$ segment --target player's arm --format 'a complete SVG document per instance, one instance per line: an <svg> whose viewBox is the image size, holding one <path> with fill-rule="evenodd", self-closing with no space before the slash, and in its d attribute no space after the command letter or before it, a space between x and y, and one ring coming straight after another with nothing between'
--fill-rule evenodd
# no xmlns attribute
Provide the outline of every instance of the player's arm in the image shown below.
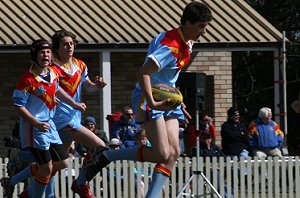
<svg viewBox="0 0 300 198"><path fill-rule="evenodd" d="M24 106L19 106L15 105L16 108L19 115L25 120L35 127L42 131L47 131L50 127L50 125L46 122L44 122L40 121L33 116Z"/></svg>
<svg viewBox="0 0 300 198"><path fill-rule="evenodd" d="M94 92L98 91L103 88L107 85L102 77L97 76L96 75L95 80L93 83L88 77L87 79L83 84L84 89L89 92Z"/></svg>
<svg viewBox="0 0 300 198"><path fill-rule="evenodd" d="M59 87L57 91L57 97L58 99L63 101L67 103L73 107L73 108L81 111L85 111L86 110L86 106L85 103L79 103L73 100L73 98L69 95L60 87Z"/></svg>
<svg viewBox="0 0 300 198"><path fill-rule="evenodd" d="M165 111L170 109L170 107L168 105L169 100L159 101L160 102L155 101L152 94L151 83L151 79L150 75L153 73L158 72L159 68L158 67L152 59L148 59L147 61L141 68L137 73L137 78L138 82L147 101L150 108L154 109L161 110Z"/></svg>

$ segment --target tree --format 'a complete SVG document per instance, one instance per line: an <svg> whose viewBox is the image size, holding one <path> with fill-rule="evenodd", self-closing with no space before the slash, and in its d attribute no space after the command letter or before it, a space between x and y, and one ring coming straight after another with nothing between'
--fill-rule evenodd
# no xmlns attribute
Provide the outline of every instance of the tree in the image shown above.
<svg viewBox="0 0 300 198"><path fill-rule="evenodd" d="M300 126L294 124L299 122L300 116L295 113L290 106L290 105L298 96L300 89L300 4L300 0L246 0L250 5L268 21L281 32L285 30L288 41L287 44L287 63L286 67L287 83L288 124L289 136L289 149L290 153L295 153L297 145L300 139L300 134L297 133L300 131ZM233 64L234 104L244 111L242 111L242 115L245 119L247 123L256 116L257 110L263 106L274 107L273 84L273 54L266 52L238 52L233 55Z"/></svg>

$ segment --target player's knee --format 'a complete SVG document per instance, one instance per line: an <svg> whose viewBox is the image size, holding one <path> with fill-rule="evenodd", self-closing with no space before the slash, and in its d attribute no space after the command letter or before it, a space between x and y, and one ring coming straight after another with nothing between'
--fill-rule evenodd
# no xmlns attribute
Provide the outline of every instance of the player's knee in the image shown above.
<svg viewBox="0 0 300 198"><path fill-rule="evenodd" d="M52 163L49 163L42 165L38 167L38 171L41 176L47 177L51 175L52 173L53 166Z"/></svg>
<svg viewBox="0 0 300 198"><path fill-rule="evenodd" d="M168 160L170 156L170 150L168 149L160 149L158 153L157 151L158 163L160 163L164 162Z"/></svg>
<svg viewBox="0 0 300 198"><path fill-rule="evenodd" d="M64 169L68 167L68 163L69 161L70 160L66 159L60 162L60 169Z"/></svg>
<svg viewBox="0 0 300 198"><path fill-rule="evenodd" d="M180 155L180 148L178 147L177 149L177 146L174 150L174 153L171 155L176 159L178 159Z"/></svg>

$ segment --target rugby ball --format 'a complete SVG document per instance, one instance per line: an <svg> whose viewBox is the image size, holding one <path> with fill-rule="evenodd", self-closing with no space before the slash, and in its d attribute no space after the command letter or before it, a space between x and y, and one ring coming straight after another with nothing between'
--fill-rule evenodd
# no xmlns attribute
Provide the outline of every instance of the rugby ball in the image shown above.
<svg viewBox="0 0 300 198"><path fill-rule="evenodd" d="M156 101L160 101L170 99L168 98L173 99L169 102L168 106L169 105L171 109L174 109L182 103L183 99L183 97L181 93L177 88L164 84L154 84L156 85L152 85L152 93L153 97Z"/></svg>

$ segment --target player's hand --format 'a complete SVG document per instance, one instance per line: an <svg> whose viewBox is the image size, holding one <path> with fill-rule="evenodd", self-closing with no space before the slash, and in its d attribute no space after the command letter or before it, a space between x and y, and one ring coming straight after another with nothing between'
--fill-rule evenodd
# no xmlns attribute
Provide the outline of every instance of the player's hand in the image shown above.
<svg viewBox="0 0 300 198"><path fill-rule="evenodd" d="M152 104L153 105L149 104L149 106L153 109L163 111L168 111L172 109L173 109L170 104L172 100L170 97L169 99L161 101L157 101Z"/></svg>
<svg viewBox="0 0 300 198"><path fill-rule="evenodd" d="M74 108L74 109L79 110L83 112L85 112L87 107L85 104L86 103L75 103Z"/></svg>
<svg viewBox="0 0 300 198"><path fill-rule="evenodd" d="M105 83L103 78L98 76L96 76L95 79L95 83L98 88L103 88L108 84Z"/></svg>
<svg viewBox="0 0 300 198"><path fill-rule="evenodd" d="M33 125L41 131L46 132L49 130L50 126L50 124L46 122L37 121L37 122Z"/></svg>

